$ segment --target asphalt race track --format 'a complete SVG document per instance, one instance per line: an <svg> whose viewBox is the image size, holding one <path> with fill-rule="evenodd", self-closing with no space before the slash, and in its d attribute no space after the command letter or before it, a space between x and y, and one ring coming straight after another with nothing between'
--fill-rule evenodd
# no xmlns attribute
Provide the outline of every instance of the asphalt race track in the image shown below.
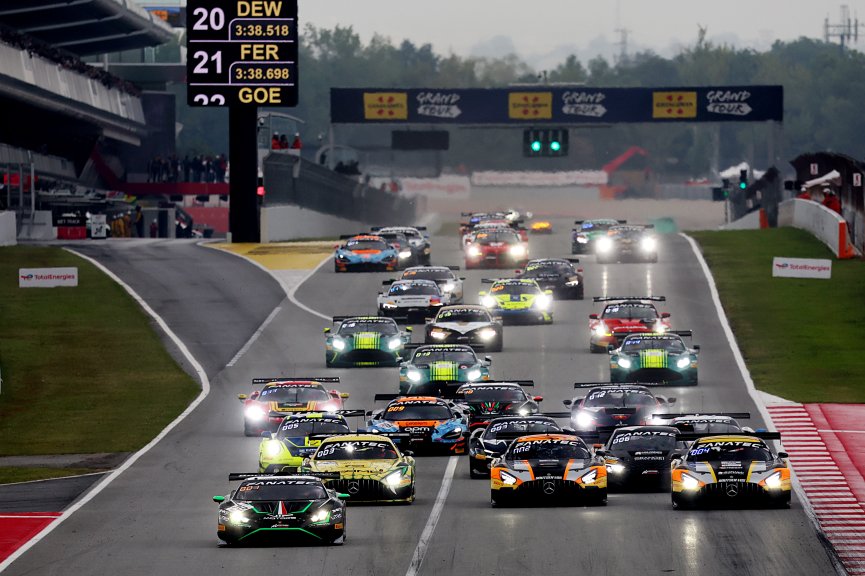
<svg viewBox="0 0 865 576"><path fill-rule="evenodd" d="M104 261L148 300L160 299L157 309L182 338L198 338L187 344L213 377L210 396L159 444L91 501L10 566L7 575L159 574L367 574L394 575L415 574L412 560L437 496L449 457L419 457L416 503L410 506L354 506L348 510L346 544L342 547L281 547L228 549L217 546L214 495L228 493L227 472L256 471L258 439L243 437L241 410L235 394L248 391L251 377L341 375L340 390L352 393L347 407L372 407L373 393L397 391L396 369L325 369L321 330L327 322L284 301L277 317L232 368L211 370L226 363L281 299L270 278L236 258L187 244L176 247L128 247L121 253L109 246L88 254ZM795 497L792 510L672 511L669 494L612 493L607 507L491 509L488 482L469 479L466 460L461 457L439 520L417 574L605 574L822 575L836 572L820 539ZM702 345L699 387L660 389L657 394L677 397L676 411L748 411L757 416L716 317L705 279L686 239L666 235L658 264L594 264L592 256L583 260L587 285L585 301L556 303L554 326L505 328L505 352L493 355L492 374L497 378L532 378L547 410L563 411L562 400L574 397L573 382L608 380L607 356L588 353L587 314L600 309L589 300L592 295L665 295L674 328L694 330L693 342ZM336 274L325 265L297 291L297 300L327 315L375 311L375 295L387 274ZM153 274L188 278L192 269L217 270L231 266L214 287L198 281L194 288L206 306L181 311L166 304L191 290L184 282L162 282L150 293ZM556 221L557 234L530 239L532 257L568 255L570 222ZM433 263L463 265L457 236L433 238ZM509 275L509 271L466 271L466 301L474 302L483 276Z"/></svg>

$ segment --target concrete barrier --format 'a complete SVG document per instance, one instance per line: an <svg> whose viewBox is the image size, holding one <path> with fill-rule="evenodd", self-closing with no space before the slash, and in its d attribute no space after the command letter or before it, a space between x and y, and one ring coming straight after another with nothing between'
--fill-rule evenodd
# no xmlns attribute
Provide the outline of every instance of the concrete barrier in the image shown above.
<svg viewBox="0 0 865 576"><path fill-rule="evenodd" d="M838 258L853 258L859 254L851 241L846 220L834 211L814 201L793 198L779 203L779 210L778 225L798 228L807 230L829 247Z"/></svg>
<svg viewBox="0 0 865 576"><path fill-rule="evenodd" d="M9 211L2 211L0 214L0 246L9 246L16 245L17 241L16 218L15 212Z"/></svg>
<svg viewBox="0 0 865 576"><path fill-rule="evenodd" d="M57 239L57 228L53 226L53 215L51 211L36 211L32 221L29 214L22 215L20 219L20 230L17 236L21 239L34 240L53 240Z"/></svg>
<svg viewBox="0 0 865 576"><path fill-rule="evenodd" d="M758 229L769 228L767 216L765 210L761 208L748 213L744 216L732 222L726 224L720 227L723 230L735 230Z"/></svg>
<svg viewBox="0 0 865 576"><path fill-rule="evenodd" d="M261 243L267 243L308 238L337 237L342 234L359 233L370 227L358 222L291 205L262 207L260 214L261 224Z"/></svg>

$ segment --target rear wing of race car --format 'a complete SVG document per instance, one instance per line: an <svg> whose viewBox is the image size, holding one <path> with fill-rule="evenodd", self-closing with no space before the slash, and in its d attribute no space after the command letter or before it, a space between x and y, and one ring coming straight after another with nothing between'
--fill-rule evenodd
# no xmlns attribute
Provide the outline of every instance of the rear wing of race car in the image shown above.
<svg viewBox="0 0 865 576"><path fill-rule="evenodd" d="M633 386L656 387L670 387L669 385L663 382L616 382L609 381L605 382L578 382L574 383L574 389L581 389L599 387L622 387Z"/></svg>
<svg viewBox="0 0 865 576"><path fill-rule="evenodd" d="M356 409L352 410L338 410L334 413L343 416L347 418L356 417L362 417L366 416L366 411L361 409Z"/></svg>
<svg viewBox="0 0 865 576"><path fill-rule="evenodd" d="M337 315L332 317L332 323L335 324L343 322L347 320L358 318L378 318L378 316L366 314L356 314L354 315Z"/></svg>
<svg viewBox="0 0 865 576"><path fill-rule="evenodd" d="M534 387L534 380L482 380L475 382L466 382L462 384L478 385L495 384L517 384L523 387Z"/></svg>
<svg viewBox="0 0 865 576"><path fill-rule="evenodd" d="M425 346L446 346L446 344L439 344L417 343L408 343L403 346L403 350L409 352L413 351L420 347ZM471 348L476 354L481 353L486 351L485 345L479 344L460 343L455 345L460 346L467 346Z"/></svg>
<svg viewBox="0 0 865 576"><path fill-rule="evenodd" d="M273 473L229 473L229 481L238 481L256 477L281 476L303 476L316 477L322 479L339 479L341 474L330 472L298 472L298 467L285 467Z"/></svg>
<svg viewBox="0 0 865 576"><path fill-rule="evenodd" d="M715 432L707 433L681 432L675 436L678 441L692 441L708 437L726 437L733 436L756 437L765 440L781 440L781 433L777 432L763 431L758 431L754 432L728 433L719 433Z"/></svg>
<svg viewBox="0 0 865 576"><path fill-rule="evenodd" d="M329 383L340 383L340 377L269 377L267 378L252 378L252 385L260 385L275 382L306 382Z"/></svg>
<svg viewBox="0 0 865 576"><path fill-rule="evenodd" d="M750 419L752 415L748 412L717 412L695 413L674 413L652 414L652 418L659 419L692 418L699 418L704 417L708 418L715 417L728 417L738 419Z"/></svg>
<svg viewBox="0 0 865 576"><path fill-rule="evenodd" d="M636 301L649 301L666 302L666 296L603 296L605 297L596 296L592 298L594 303L617 301L627 301L631 300Z"/></svg>
<svg viewBox="0 0 865 576"><path fill-rule="evenodd" d="M617 339L621 341L631 336L643 336L655 334L654 332L636 331L637 332L619 331L615 331L614 333ZM682 337L693 338L692 330L669 330L659 334L674 334ZM654 324L655 320L651 320L651 324Z"/></svg>

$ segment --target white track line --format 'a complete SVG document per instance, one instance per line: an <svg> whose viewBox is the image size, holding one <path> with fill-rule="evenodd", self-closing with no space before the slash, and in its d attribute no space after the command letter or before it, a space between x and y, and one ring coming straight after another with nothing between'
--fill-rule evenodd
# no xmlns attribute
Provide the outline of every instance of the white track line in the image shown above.
<svg viewBox="0 0 865 576"><path fill-rule="evenodd" d="M4 571L11 564L99 494L141 457L148 452L195 409L210 393L210 384L207 374L185 345L166 323L132 288L99 262L72 249L63 248L71 253L91 263L126 290L126 291L158 325L171 340L195 371L201 383L202 389L200 393L185 410L170 423L150 442L132 455L117 468L101 480L87 493L64 511L62 515L16 550L0 564L0 572Z"/></svg>
<svg viewBox="0 0 865 576"><path fill-rule="evenodd" d="M267 327L275 318L282 309L281 306L277 306L270 314L233 358L225 365L228 367L232 367L249 349L260 336Z"/></svg>
<svg viewBox="0 0 865 576"><path fill-rule="evenodd" d="M415 576L419 573L426 553L442 511L450 489L459 457L457 456L450 456L444 477L434 505L414 552L411 562L405 576Z"/></svg>

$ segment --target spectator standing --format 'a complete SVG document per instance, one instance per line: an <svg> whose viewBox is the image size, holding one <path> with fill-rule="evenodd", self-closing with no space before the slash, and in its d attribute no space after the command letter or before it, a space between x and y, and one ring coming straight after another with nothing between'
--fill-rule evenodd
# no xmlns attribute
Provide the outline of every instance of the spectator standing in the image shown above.
<svg viewBox="0 0 865 576"><path fill-rule="evenodd" d="M274 132L271 141L271 149L274 150L278 150L280 146L279 140L279 136L277 132Z"/></svg>
<svg viewBox="0 0 865 576"><path fill-rule="evenodd" d="M279 139L279 149L282 150L287 150L289 147L289 145L286 134L282 134Z"/></svg>
<svg viewBox="0 0 865 576"><path fill-rule="evenodd" d="M796 198L806 200L812 200L812 197L810 192L807 188L803 186L800 193L796 196Z"/></svg>
<svg viewBox="0 0 865 576"><path fill-rule="evenodd" d="M822 203L822 205L834 211L840 215L842 212L842 208L840 200L836 194L835 194L830 190L825 193Z"/></svg>
<svg viewBox="0 0 865 576"><path fill-rule="evenodd" d="M295 132L294 138L291 144L291 149L299 150L302 148L302 144L299 132Z"/></svg>
<svg viewBox="0 0 865 576"><path fill-rule="evenodd" d="M144 220L142 208L139 204L135 209L134 222L135 229L135 233L136 237L140 238L144 238Z"/></svg>

